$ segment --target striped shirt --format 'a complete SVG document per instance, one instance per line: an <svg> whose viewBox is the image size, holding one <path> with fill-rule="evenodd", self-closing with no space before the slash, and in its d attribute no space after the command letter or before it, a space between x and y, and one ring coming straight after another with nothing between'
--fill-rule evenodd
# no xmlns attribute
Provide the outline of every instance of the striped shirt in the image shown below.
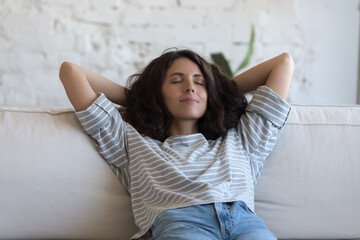
<svg viewBox="0 0 360 240"><path fill-rule="evenodd" d="M260 86L246 108L246 112L240 117L237 128L229 129L227 135L214 140L208 140L200 133L189 135L171 136L162 142L140 134L134 127L122 120L121 116L112 103L102 93L89 108L76 114L85 131L95 140L98 150L110 165L131 196L131 201L135 222L139 230L132 238L141 237L149 229L156 218L163 210L208 203L221 202L244 201L250 209L254 212L254 188L262 170L265 159L272 151L279 131L285 123L290 111L290 106L267 86Z"/></svg>

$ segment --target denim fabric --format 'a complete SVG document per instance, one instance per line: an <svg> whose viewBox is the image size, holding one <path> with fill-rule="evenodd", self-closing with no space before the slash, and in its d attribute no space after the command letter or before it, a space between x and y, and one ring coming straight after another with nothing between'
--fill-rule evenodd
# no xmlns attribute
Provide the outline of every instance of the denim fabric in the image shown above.
<svg viewBox="0 0 360 240"><path fill-rule="evenodd" d="M160 214L152 226L152 240L158 240L221 240L277 240L275 236L267 227L264 222L251 211L248 208L244 202L240 201L231 203L218 203L199 205L175 209L165 210Z"/></svg>

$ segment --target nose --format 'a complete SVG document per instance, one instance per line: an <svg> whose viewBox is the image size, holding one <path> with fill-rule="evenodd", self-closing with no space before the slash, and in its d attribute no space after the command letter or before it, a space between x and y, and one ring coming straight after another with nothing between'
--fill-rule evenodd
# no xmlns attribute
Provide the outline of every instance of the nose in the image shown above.
<svg viewBox="0 0 360 240"><path fill-rule="evenodd" d="M186 91L185 89L185 93L194 93L195 91L194 85L192 81L188 81L188 83L185 87Z"/></svg>
<svg viewBox="0 0 360 240"><path fill-rule="evenodd" d="M187 88L185 92L187 93L191 93L190 92L194 93L194 89L192 88Z"/></svg>

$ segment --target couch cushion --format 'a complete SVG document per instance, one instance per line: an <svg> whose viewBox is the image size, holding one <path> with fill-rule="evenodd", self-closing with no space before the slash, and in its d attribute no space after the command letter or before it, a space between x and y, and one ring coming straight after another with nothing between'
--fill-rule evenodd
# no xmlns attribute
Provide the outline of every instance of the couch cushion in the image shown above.
<svg viewBox="0 0 360 240"><path fill-rule="evenodd" d="M360 106L305 106L295 105L292 109L288 122L281 133L274 151L268 159L256 188L256 211L265 221L279 238L320 238L333 239L360 238Z"/></svg>
<svg viewBox="0 0 360 240"><path fill-rule="evenodd" d="M97 152L91 139L85 135L72 110L59 108L25 108L4 107L0 109L0 233L0 239L21 238L27 238L38 239L43 238L70 239L119 239L119 235L128 240L136 230L132 216L129 196L106 163Z"/></svg>

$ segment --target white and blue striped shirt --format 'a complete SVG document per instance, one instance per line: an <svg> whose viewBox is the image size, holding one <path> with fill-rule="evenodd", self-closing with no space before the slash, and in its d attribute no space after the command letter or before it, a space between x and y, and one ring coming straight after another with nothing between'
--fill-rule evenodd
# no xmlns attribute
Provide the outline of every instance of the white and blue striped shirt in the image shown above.
<svg viewBox="0 0 360 240"><path fill-rule="evenodd" d="M216 202L244 201L250 209L254 212L254 188L262 169L266 157L271 153L276 141L277 133L285 123L290 111L290 106L267 86L260 86L256 93L246 108L246 112L241 117L237 128L230 129L225 137L221 137L215 140L207 140L201 133L179 136L171 136L162 142L140 134L129 124L122 120L121 116L112 103L102 93L98 98L87 110L75 113L85 130L95 141L100 153L110 165L131 196L132 205L135 222L140 231L132 237L137 238L144 235L162 210Z"/></svg>

